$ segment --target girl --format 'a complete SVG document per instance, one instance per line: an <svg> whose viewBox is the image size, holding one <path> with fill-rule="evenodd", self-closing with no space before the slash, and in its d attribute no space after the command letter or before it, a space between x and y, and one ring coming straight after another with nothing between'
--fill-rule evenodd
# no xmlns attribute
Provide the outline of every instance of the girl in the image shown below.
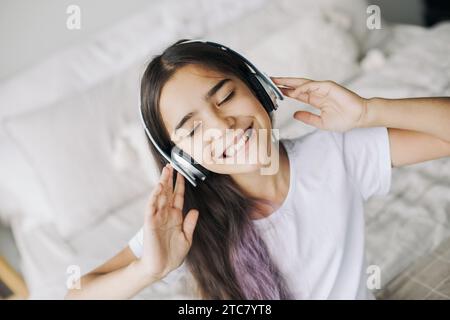
<svg viewBox="0 0 450 320"><path fill-rule="evenodd" d="M319 129L300 138L262 143L272 128L272 119L248 78L243 62L224 51L199 42L189 43L177 42L151 61L142 77L141 98L144 119L157 144L167 153L176 145L209 171L208 176L194 187L170 166L151 143L151 150L162 174L150 197L143 227L123 250L110 260L81 278L81 288L68 291L67 298L97 298L110 299L131 298L144 288L161 280L175 282L186 276L192 298L212 299L373 299L366 287L363 202L372 196L388 194L391 180L391 168L450 156L450 98L387 99L377 98L365 99L333 82L293 78L272 78L286 96L309 104L320 110L319 116L302 110L295 113L294 118ZM278 170L269 175L260 173L268 157L278 156ZM262 156L255 162L238 163L230 161L243 154L250 156L255 152ZM217 134L206 135L198 140L201 130L214 129ZM224 134L230 128L239 132L231 136Z"/></svg>

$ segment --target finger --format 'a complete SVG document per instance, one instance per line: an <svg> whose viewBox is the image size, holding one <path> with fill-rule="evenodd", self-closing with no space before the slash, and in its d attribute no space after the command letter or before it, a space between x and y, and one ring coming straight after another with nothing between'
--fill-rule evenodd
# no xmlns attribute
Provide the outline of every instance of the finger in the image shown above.
<svg viewBox="0 0 450 320"><path fill-rule="evenodd" d="M328 89L325 83L316 81L312 81L302 85L297 88L286 93L287 96L308 104L317 108L320 108L320 103L327 94L328 93Z"/></svg>
<svg viewBox="0 0 450 320"><path fill-rule="evenodd" d="M321 128L323 127L322 118L319 116L309 112L305 111L298 111L294 113L294 118L303 122L309 125L311 125L317 128Z"/></svg>
<svg viewBox="0 0 450 320"><path fill-rule="evenodd" d="M162 189L162 187L160 183L158 183L155 187L150 195L148 205L147 211L144 217L145 222L147 223L152 216L155 215L156 211L157 198L160 193Z"/></svg>
<svg viewBox="0 0 450 320"><path fill-rule="evenodd" d="M280 89L285 96L298 100L302 102L310 104L309 103L309 95L310 94L306 93L295 91L295 89L290 89L280 88Z"/></svg>
<svg viewBox="0 0 450 320"><path fill-rule="evenodd" d="M167 165L165 165L162 170L161 173L159 181L162 183L167 177L168 173L168 170Z"/></svg>
<svg viewBox="0 0 450 320"><path fill-rule="evenodd" d="M325 96L326 95L330 92L331 88L334 84L332 82L328 81L311 81L302 85L294 90L298 93L309 93L313 92L319 95Z"/></svg>
<svg viewBox="0 0 450 320"><path fill-rule="evenodd" d="M192 243L193 235L198 219L199 215L199 211L195 209L191 209L187 214L183 222L183 231L185 235L186 238L191 245Z"/></svg>
<svg viewBox="0 0 450 320"><path fill-rule="evenodd" d="M184 202L185 183L184 178L181 174L177 172L176 184L175 187L174 196L173 207L182 210Z"/></svg>
<svg viewBox="0 0 450 320"><path fill-rule="evenodd" d="M146 213L144 217L144 224L148 225L151 221L151 219L157 212L156 204L155 203L151 203L153 204L150 204Z"/></svg>
<svg viewBox="0 0 450 320"><path fill-rule="evenodd" d="M313 80L305 78L282 77L271 77L272 81L277 85L281 85L286 86L293 88L295 88L309 82L313 81Z"/></svg>
<svg viewBox="0 0 450 320"><path fill-rule="evenodd" d="M169 170L168 184L168 188L169 196L172 195L173 191L173 179L174 169L172 165L170 164L168 164L167 167Z"/></svg>
<svg viewBox="0 0 450 320"><path fill-rule="evenodd" d="M167 165L163 168L159 184L161 184L161 188L162 187L160 192L157 196L156 202L155 204L157 212L155 214L166 212L163 210L166 206L169 198L168 187L168 182L170 175L170 170Z"/></svg>
<svg viewBox="0 0 450 320"><path fill-rule="evenodd" d="M168 191L168 182L170 174L170 171L167 165L162 169L162 171L160 179L160 183L161 183L163 188L162 192L165 193L169 192Z"/></svg>
<svg viewBox="0 0 450 320"><path fill-rule="evenodd" d="M321 83L316 81L312 81L305 83L295 89L296 90L290 91L292 95L298 95L304 93L309 93L318 91L321 87Z"/></svg>
<svg viewBox="0 0 450 320"><path fill-rule="evenodd" d="M158 183L151 195L150 203L153 204L155 204L157 201L158 196L160 195L163 189L163 187L161 183L159 181Z"/></svg>
<svg viewBox="0 0 450 320"><path fill-rule="evenodd" d="M166 207L168 199L167 195L163 192L159 195L158 194L156 206L158 212L156 213L161 213L165 212L164 208Z"/></svg>

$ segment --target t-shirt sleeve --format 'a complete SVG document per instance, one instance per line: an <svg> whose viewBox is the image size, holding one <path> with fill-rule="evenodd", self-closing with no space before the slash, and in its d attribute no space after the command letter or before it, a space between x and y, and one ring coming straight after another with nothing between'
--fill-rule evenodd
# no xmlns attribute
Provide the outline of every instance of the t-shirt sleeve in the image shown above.
<svg viewBox="0 0 450 320"><path fill-rule="evenodd" d="M142 256L143 244L143 228L142 228L129 240L128 244L131 250L136 257L139 258Z"/></svg>
<svg viewBox="0 0 450 320"><path fill-rule="evenodd" d="M342 145L345 165L347 171L356 184L364 200L366 200L375 195L386 195L389 191L391 183L391 177L392 171L390 149L388 131L386 127L371 127L367 128L356 128L342 133Z"/></svg>

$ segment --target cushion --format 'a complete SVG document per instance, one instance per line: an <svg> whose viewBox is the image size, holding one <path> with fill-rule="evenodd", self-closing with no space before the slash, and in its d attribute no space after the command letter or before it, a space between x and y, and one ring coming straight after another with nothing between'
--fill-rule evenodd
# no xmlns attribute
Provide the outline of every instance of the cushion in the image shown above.
<svg viewBox="0 0 450 320"><path fill-rule="evenodd" d="M47 108L37 110L17 116L7 117L4 122L6 130L27 163L33 170L49 204L49 213L62 236L70 237L88 225L97 221L131 199L139 196L148 191L152 181L138 161L140 157L128 157L128 161L118 160L117 154L123 153L124 130L133 125L138 126L138 105L136 100L138 87L138 75L133 73L134 80L113 79L89 90L67 98ZM33 210L31 202L26 210Z"/></svg>

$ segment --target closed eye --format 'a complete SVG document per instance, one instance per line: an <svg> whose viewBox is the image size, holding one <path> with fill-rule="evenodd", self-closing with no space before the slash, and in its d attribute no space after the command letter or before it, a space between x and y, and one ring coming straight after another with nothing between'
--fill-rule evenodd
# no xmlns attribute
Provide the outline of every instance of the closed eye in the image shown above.
<svg viewBox="0 0 450 320"><path fill-rule="evenodd" d="M192 131L191 129L191 132L186 136L192 137L194 135L196 128L202 123L200 123L194 127Z"/></svg>
<svg viewBox="0 0 450 320"><path fill-rule="evenodd" d="M235 92L234 90L230 92L218 105L219 106L230 100L234 96ZM187 135L190 137L192 137L194 135L195 131L198 126L198 125L194 127L192 131Z"/></svg>
<svg viewBox="0 0 450 320"><path fill-rule="evenodd" d="M234 90L230 92L230 94L218 104L219 106L228 101L234 96L235 92Z"/></svg>

